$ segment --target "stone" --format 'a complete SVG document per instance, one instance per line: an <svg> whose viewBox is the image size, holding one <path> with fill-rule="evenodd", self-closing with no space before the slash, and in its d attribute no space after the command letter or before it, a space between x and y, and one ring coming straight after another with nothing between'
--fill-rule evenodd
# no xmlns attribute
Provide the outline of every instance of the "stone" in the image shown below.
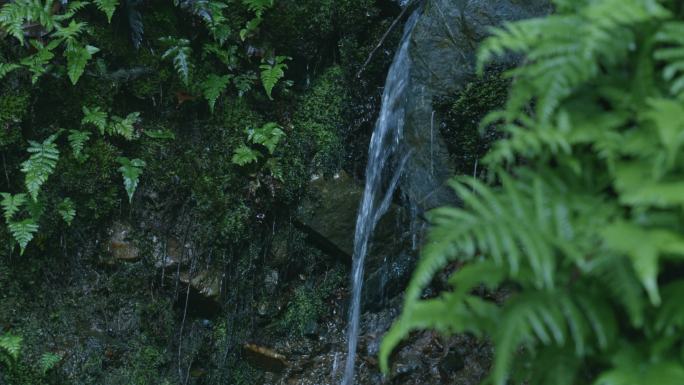
<svg viewBox="0 0 684 385"><path fill-rule="evenodd" d="M134 233L134 229L128 224L120 222L115 222L112 226L109 231L108 251L112 256L116 260L131 262L139 260L141 257L139 248L130 235Z"/></svg>
<svg viewBox="0 0 684 385"><path fill-rule="evenodd" d="M260 369L272 372L282 372L288 365L286 357L269 348L253 344L248 343L243 345L245 356L250 364Z"/></svg>

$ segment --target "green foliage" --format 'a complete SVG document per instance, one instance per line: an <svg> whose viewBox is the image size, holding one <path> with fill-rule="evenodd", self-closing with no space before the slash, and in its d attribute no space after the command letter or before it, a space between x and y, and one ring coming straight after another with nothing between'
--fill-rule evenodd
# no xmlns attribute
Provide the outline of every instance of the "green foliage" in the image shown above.
<svg viewBox="0 0 684 385"><path fill-rule="evenodd" d="M285 135L285 133L277 123L269 122L259 128L251 129L251 128L247 130L248 136L248 140L255 144L259 144L265 146L268 150L269 154L273 154L279 142Z"/></svg>
<svg viewBox="0 0 684 385"><path fill-rule="evenodd" d="M45 352L40 358L38 364L41 371L44 374L56 366L61 360L62 356L58 354L50 352Z"/></svg>
<svg viewBox="0 0 684 385"><path fill-rule="evenodd" d="M62 219L70 226L72 222L76 215L76 211L75 206L73 202L70 198L66 198L57 206L57 210Z"/></svg>
<svg viewBox="0 0 684 385"><path fill-rule="evenodd" d="M39 227L33 218L28 218L21 221L8 223L8 228L11 234L16 241L20 247L20 252L22 256L28 244L33 238Z"/></svg>
<svg viewBox="0 0 684 385"><path fill-rule="evenodd" d="M276 57L260 65L261 73L261 80L264 88L269 99L273 99L271 95L273 89L280 79L285 76L284 70L288 68L287 64L283 63L287 60L291 60L291 58L286 56L276 56Z"/></svg>
<svg viewBox="0 0 684 385"><path fill-rule="evenodd" d="M142 174L142 170L146 164L143 160L137 159L129 159L124 157L120 157L116 159L121 165L118 169L122 175L124 182L124 186L129 198L129 202L132 202L132 198L138 185L140 175Z"/></svg>
<svg viewBox="0 0 684 385"><path fill-rule="evenodd" d="M111 23L111 19L118 5L118 0L93 0L93 2L99 10L103 12L106 16L109 23Z"/></svg>
<svg viewBox="0 0 684 385"><path fill-rule="evenodd" d="M21 193L14 195L7 193L0 193L2 200L0 203L3 209L3 214L6 222L9 223L15 215L20 211L22 207L26 202L26 194Z"/></svg>
<svg viewBox="0 0 684 385"><path fill-rule="evenodd" d="M33 141L29 141L30 146L27 150L31 155L27 160L22 163L21 170L25 175L25 185L32 199L37 202L38 195L42 186L47 180L50 175L54 172L59 156L59 151L55 142L60 133L57 133L50 136L41 143Z"/></svg>
<svg viewBox="0 0 684 385"><path fill-rule="evenodd" d="M0 63L0 79L1 79L8 74L8 73L21 67L21 66L15 63Z"/></svg>
<svg viewBox="0 0 684 385"><path fill-rule="evenodd" d="M187 86L189 83L191 66L190 58L192 51L189 40L182 38L165 37L160 39L161 42L169 47L162 55L162 59L171 58L174 66L183 83Z"/></svg>
<svg viewBox="0 0 684 385"><path fill-rule="evenodd" d="M0 9L0 27L9 34L24 43L24 24L31 22L37 22L49 32L54 28L55 22L54 17L51 13L52 2L48 1L34 0L16 0L18 1L9 2L3 5Z"/></svg>
<svg viewBox="0 0 684 385"><path fill-rule="evenodd" d="M83 154L83 150L85 143L89 140L91 133L86 131L73 130L69 130L68 140L72 150L73 154L76 159L85 159L85 156Z"/></svg>
<svg viewBox="0 0 684 385"><path fill-rule="evenodd" d="M22 343L23 339L21 336L17 336L10 334L5 334L0 337L0 348L15 360L18 360L21 350Z"/></svg>
<svg viewBox="0 0 684 385"><path fill-rule="evenodd" d="M630 384L681 384L684 378L681 350L684 313L675 299L684 295L684 284L680 274L684 252L681 211L684 193L684 135L681 75L681 33L684 28L675 6L650 0L556 1L557 13L546 17L509 23L483 42L479 58L480 68L497 56L513 53L526 57L508 75L514 78L504 109L490 114L481 122L484 127L494 123L503 135L485 159L491 184L462 176L451 183L463 202L463 208L439 208L430 214L432 229L406 294L403 314L386 335L381 348L381 367L387 372L390 353L413 329L432 328L444 333L470 333L492 339L496 356L488 383L625 385ZM435 275L454 260L467 263L448 278L451 289L424 300L423 295ZM479 287L495 291L505 288L512 293L501 305L473 293Z"/></svg>
<svg viewBox="0 0 684 385"><path fill-rule="evenodd" d="M67 62L68 75L73 84L76 84L83 73L87 62L92 59L92 55L98 52L100 50L93 46L87 45L85 46L74 46L67 49L65 54Z"/></svg>
<svg viewBox="0 0 684 385"><path fill-rule="evenodd" d="M81 121L81 124L91 124L95 126L99 130L101 135L104 135L105 131L107 127L107 118L108 116L106 112L102 111L99 107L95 107L91 109L83 105L82 109L84 116Z"/></svg>
<svg viewBox="0 0 684 385"><path fill-rule="evenodd" d="M123 118L116 116L112 116L111 121L107 128L108 134L114 134L119 135L123 137L128 140L132 140L135 135L135 130L134 126L139 120L140 112L133 112L128 114L125 118Z"/></svg>
<svg viewBox="0 0 684 385"><path fill-rule="evenodd" d="M221 76L213 74L211 74L202 82L200 86L202 90L203 95L208 102L211 110L213 113L216 101L220 95L226 88L231 81L232 75L225 75Z"/></svg>
<svg viewBox="0 0 684 385"><path fill-rule="evenodd" d="M240 166L244 166L250 163L256 162L261 154L257 151L245 145L241 145L240 147L236 148L233 155L231 159L232 162Z"/></svg>

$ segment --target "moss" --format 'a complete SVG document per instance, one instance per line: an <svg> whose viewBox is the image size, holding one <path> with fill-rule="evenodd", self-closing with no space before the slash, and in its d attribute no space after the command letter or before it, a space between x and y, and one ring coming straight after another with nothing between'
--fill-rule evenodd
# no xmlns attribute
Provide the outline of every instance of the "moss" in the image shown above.
<svg viewBox="0 0 684 385"><path fill-rule="evenodd" d="M480 132L480 122L488 113L501 107L506 98L509 85L509 80L503 78L500 71L494 71L481 78L473 79L459 92L438 102L436 108L443 117L443 123L440 128L440 132L446 143L450 156L457 168L456 174L472 174L477 160L483 157L496 137L493 128L487 128L484 132Z"/></svg>
<svg viewBox="0 0 684 385"><path fill-rule="evenodd" d="M0 96L0 149L18 143L21 139L21 132L18 126L28 113L30 98L30 93L20 90L12 91L4 90Z"/></svg>

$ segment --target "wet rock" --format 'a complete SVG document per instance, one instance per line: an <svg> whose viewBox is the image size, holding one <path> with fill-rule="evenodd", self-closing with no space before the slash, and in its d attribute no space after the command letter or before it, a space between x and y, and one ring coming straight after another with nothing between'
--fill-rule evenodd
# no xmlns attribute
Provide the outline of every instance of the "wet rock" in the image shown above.
<svg viewBox="0 0 684 385"><path fill-rule="evenodd" d="M141 257L140 249L132 238L134 230L130 225L120 222L115 222L109 231L110 236L108 242L108 251L115 260L131 262L139 260Z"/></svg>
<svg viewBox="0 0 684 385"><path fill-rule="evenodd" d="M217 300L220 295L221 291L222 274L220 272L212 270L202 270L192 275L186 271L182 271L179 278L181 283L188 284L200 294L208 299Z"/></svg>
<svg viewBox="0 0 684 385"><path fill-rule="evenodd" d="M288 365L287 359L284 355L280 354L269 348L253 344L247 344L243 345L245 356L250 364L260 369L272 372L282 372Z"/></svg>
<svg viewBox="0 0 684 385"><path fill-rule="evenodd" d="M154 255L155 267L169 269L171 270L177 268L179 264L182 265L186 265L191 259L193 255L193 247L189 244L182 245L180 241L175 238L171 237L167 239L160 239L155 237L153 240L154 248Z"/></svg>
<svg viewBox="0 0 684 385"><path fill-rule="evenodd" d="M318 324L315 320L309 320L305 325L303 329L303 335L306 337L313 339L317 339L319 335L320 329L319 325Z"/></svg>
<svg viewBox="0 0 684 385"><path fill-rule="evenodd" d="M494 1L474 0L429 0L424 2L419 19L411 35L410 56L412 64L410 70L408 99L406 103L406 121L404 131L406 151L412 151L405 170L405 177L402 182L402 190L420 212L449 203L455 203L457 199L445 182L452 174L453 166L449 164L447 150L435 124L440 121L434 116L433 99L455 92L465 86L475 75L474 66L478 44L488 35L488 29L504 22L544 15L550 12L551 8L548 0L531 0L527 1L507 0ZM507 57L495 64L507 67L515 61L515 57Z"/></svg>

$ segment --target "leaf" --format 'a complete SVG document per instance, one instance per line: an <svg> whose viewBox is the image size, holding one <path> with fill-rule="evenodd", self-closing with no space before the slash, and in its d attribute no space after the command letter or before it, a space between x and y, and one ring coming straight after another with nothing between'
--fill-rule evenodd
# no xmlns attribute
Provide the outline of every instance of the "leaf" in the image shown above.
<svg viewBox="0 0 684 385"><path fill-rule="evenodd" d="M267 95L269 99L273 100L272 95L271 97L272 90L279 80L284 77L284 70L288 68L287 64L283 62L287 60L291 60L291 58L286 56L276 56L271 63L267 63L260 65L261 73L261 80Z"/></svg>
<svg viewBox="0 0 684 385"><path fill-rule="evenodd" d="M39 362L39 366L42 373L44 374L53 368L62 360L62 355L50 352L47 352L40 356Z"/></svg>
<svg viewBox="0 0 684 385"><path fill-rule="evenodd" d="M132 140L135 135L135 129L134 125L139 121L140 113L138 112L133 112L128 114L125 118L122 118L117 116L113 116L107 130L108 133L113 134L119 135L123 137L128 140Z"/></svg>
<svg viewBox="0 0 684 385"><path fill-rule="evenodd" d="M200 87L205 98L209 102L210 109L213 113L216 100L225 89L232 79L232 75L227 75L219 76L214 74L210 74L201 84Z"/></svg>
<svg viewBox="0 0 684 385"><path fill-rule="evenodd" d="M120 157L116 159L121 165L118 170L120 171L124 180L124 186L129 198L129 203L131 203L133 195L137 188L139 182L139 178L143 171L142 170L146 164L143 160L135 159L130 160L125 157Z"/></svg>
<svg viewBox="0 0 684 385"><path fill-rule="evenodd" d="M73 152L75 159L84 159L82 152L85 144L90 137L91 133L86 131L73 130L69 130L68 140Z"/></svg>
<svg viewBox="0 0 684 385"><path fill-rule="evenodd" d="M231 160L234 164L241 166L257 161L259 156L260 156L259 152L252 149L245 145L242 145L235 150Z"/></svg>
<svg viewBox="0 0 684 385"><path fill-rule="evenodd" d="M13 63L0 63L0 80L3 78L10 72L21 67L19 64Z"/></svg>
<svg viewBox="0 0 684 385"><path fill-rule="evenodd" d="M66 198L57 206L57 210L63 220L70 226L72 222L76 215L75 206L73 202L70 198Z"/></svg>
<svg viewBox="0 0 684 385"><path fill-rule="evenodd" d="M32 79L31 77L32 84L35 84L41 75L42 76L48 69L48 64L54 56L51 46L45 46L35 40L31 40L30 42L37 52L24 58L19 62L28 69L32 74Z"/></svg>
<svg viewBox="0 0 684 385"><path fill-rule="evenodd" d="M285 133L277 123L272 122L268 122L261 127L256 129L248 129L248 138L252 143L264 145L268 150L270 154L273 154L277 145L285 135Z"/></svg>
<svg viewBox="0 0 684 385"><path fill-rule="evenodd" d="M75 85L83 73L87 62L92 59L92 55L100 50L96 47L87 45L85 46L75 46L67 49L65 53L67 60L67 69L68 75L73 85Z"/></svg>
<svg viewBox="0 0 684 385"><path fill-rule="evenodd" d="M174 66L183 83L187 86L189 82L189 76L191 67L190 58L189 60L192 51L189 45L191 41L181 38L181 39L169 37L159 39L165 44L171 46L162 55L162 59L172 58Z"/></svg>
<svg viewBox="0 0 684 385"><path fill-rule="evenodd" d="M17 336L7 333L0 337L0 348L7 352L15 361L19 359L19 357L21 350L23 339L21 336Z"/></svg>
<svg viewBox="0 0 684 385"><path fill-rule="evenodd" d="M171 140L175 139L175 135L172 131L168 130L146 130L142 132L147 136L153 139L166 139Z"/></svg>
<svg viewBox="0 0 684 385"><path fill-rule="evenodd" d="M21 208L26 202L26 194L21 193L14 195L7 193L0 193L2 200L0 203L3 209L3 212L6 223L10 222L15 214L19 212Z"/></svg>
<svg viewBox="0 0 684 385"><path fill-rule="evenodd" d="M19 254L23 254L27 245L33 238L35 233L38 231L39 227L32 218L28 218L19 222L10 222L8 226L10 232L19 245L21 250Z"/></svg>
<svg viewBox="0 0 684 385"><path fill-rule="evenodd" d="M41 143L33 141L29 141L30 147L26 150L31 154L28 160L24 161L21 165L21 170L25 175L25 185L33 201L36 201L41 188L48 178L54 172L59 156L59 150L54 142L57 138L59 133L52 135Z"/></svg>
<svg viewBox="0 0 684 385"><path fill-rule="evenodd" d="M93 1L97 8L105 14L107 18L108 23L111 23L111 19L118 5L118 0L93 0Z"/></svg>
<svg viewBox="0 0 684 385"><path fill-rule="evenodd" d="M104 135L105 131L107 127L107 120L108 116L106 112L102 111L100 107L94 107L91 109L83 105L82 109L84 116L81 121L81 124L91 124L95 126L99 130L101 135Z"/></svg>

